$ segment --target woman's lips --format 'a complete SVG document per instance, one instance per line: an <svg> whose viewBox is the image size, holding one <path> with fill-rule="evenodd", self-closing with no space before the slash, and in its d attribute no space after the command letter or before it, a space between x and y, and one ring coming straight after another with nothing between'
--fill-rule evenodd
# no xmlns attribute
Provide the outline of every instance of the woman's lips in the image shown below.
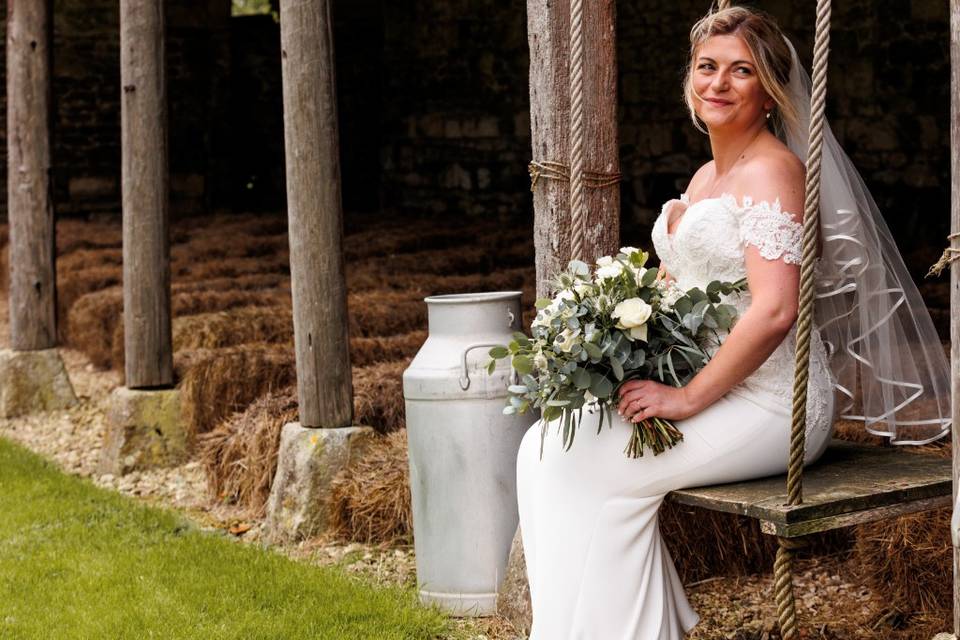
<svg viewBox="0 0 960 640"><path fill-rule="evenodd" d="M725 100L717 99L712 99L708 98L705 100L715 106L727 106L733 103Z"/></svg>

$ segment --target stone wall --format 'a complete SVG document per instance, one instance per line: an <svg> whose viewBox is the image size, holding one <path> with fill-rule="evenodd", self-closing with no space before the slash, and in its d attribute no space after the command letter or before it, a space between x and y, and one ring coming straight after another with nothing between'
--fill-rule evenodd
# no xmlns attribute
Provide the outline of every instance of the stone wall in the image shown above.
<svg viewBox="0 0 960 640"><path fill-rule="evenodd" d="M393 216L492 216L518 223L532 216L526 165L530 158L526 5L523 1L338 0L334 5L344 202L348 212L378 212ZM937 0L849 0L835 6L828 109L835 131L863 174L900 241L909 249L924 243L940 246L946 233L949 201L949 72L947 3ZM283 145L278 25L267 16L229 19L229 0L209 0L197 6L174 0L168 3L172 201L177 212L194 213L222 207L240 210L275 209L283 207ZM641 244L661 202L675 195L709 154L706 138L691 126L679 94L689 27L710 3L705 0L648 0L642 3L617 3L624 241ZM59 213L119 210L119 63L116 0L57 0L55 12L55 186ZM809 65L814 8L783 0L766 0L760 4L780 19Z"/></svg>
<svg viewBox="0 0 960 640"><path fill-rule="evenodd" d="M117 213L120 207L120 103L119 3L115 0L55 0L53 11L53 84L54 88L53 139L53 188L58 214ZM219 132L220 114L225 108L223 81L229 61L229 0L172 0L166 3L167 31L168 104L171 189L171 206L177 213L194 214L207 210L210 204L214 141ZM1 130L3 160L0 171L6 180L6 120ZM5 50L0 51L0 64L5 68ZM5 214L6 193L3 189L3 210ZM0 11L5 23L5 5Z"/></svg>

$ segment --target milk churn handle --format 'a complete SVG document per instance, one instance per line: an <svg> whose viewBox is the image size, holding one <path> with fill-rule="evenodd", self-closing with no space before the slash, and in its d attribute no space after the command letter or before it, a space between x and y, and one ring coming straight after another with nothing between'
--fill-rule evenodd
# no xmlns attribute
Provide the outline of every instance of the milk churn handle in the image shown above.
<svg viewBox="0 0 960 640"><path fill-rule="evenodd" d="M469 375L467 361L467 356L470 351L477 348L502 346L497 343L477 343L469 345L465 348L462 354L462 370L459 382L461 389L465 391L469 388L471 381ZM519 378L515 370L512 373L514 385L518 382Z"/></svg>

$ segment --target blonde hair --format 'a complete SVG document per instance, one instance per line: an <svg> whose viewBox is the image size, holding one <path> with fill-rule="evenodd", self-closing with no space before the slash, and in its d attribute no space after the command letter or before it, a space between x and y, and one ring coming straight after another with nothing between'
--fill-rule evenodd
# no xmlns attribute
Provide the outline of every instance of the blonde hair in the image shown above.
<svg viewBox="0 0 960 640"><path fill-rule="evenodd" d="M694 103L695 94L692 79L695 57L699 48L708 38L718 35L736 35L744 41L753 56L761 85L769 97L774 100L776 106L771 115L771 120L775 132L782 132L787 127L796 127L799 123L799 117L787 94L792 64L792 57L784 35L772 17L765 13L743 7L736 6L707 14L692 27L690 34L690 55L683 85L684 97L695 127L701 131L707 133L696 114Z"/></svg>

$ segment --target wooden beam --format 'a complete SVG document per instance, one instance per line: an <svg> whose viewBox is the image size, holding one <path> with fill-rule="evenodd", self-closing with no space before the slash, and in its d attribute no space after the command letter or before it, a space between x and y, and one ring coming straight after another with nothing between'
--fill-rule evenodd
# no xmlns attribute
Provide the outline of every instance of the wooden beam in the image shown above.
<svg viewBox="0 0 960 640"><path fill-rule="evenodd" d="M352 424L352 387L348 343L348 323L342 249L342 212L332 28L329 0L281 0L280 7L287 200L300 423L306 427L343 427Z"/></svg>
<svg viewBox="0 0 960 640"><path fill-rule="evenodd" d="M16 350L35 350L51 348L56 344L54 219L50 180L50 58L50 18L47 0L9 0L7 6L7 125L9 248L10 282L9 286L11 347Z"/></svg>
<svg viewBox="0 0 960 640"><path fill-rule="evenodd" d="M960 233L960 0L950 0L951 117L950 141L951 145L951 234ZM960 482L960 434L957 429L960 422L960 267L955 261L950 268L951 295L950 300L952 413L953 499L956 504ZM953 624L954 634L960 636L960 548L953 546L953 565L954 569L953 588L954 605ZM950 245L957 247L960 243L954 240Z"/></svg>
<svg viewBox="0 0 960 640"><path fill-rule="evenodd" d="M569 167L569 55L570 35L569 0L527 0L532 158L533 162L557 162ZM585 51L584 72L585 167L586 172L610 174L619 173L619 141L617 119L616 7L614 0L584 0L584 39ZM535 220L534 233L538 297L547 295L547 281L565 267L570 258L570 210L568 181L542 178L537 182L533 195ZM589 217L584 244L584 255L589 261L618 249L620 207L619 184L601 188L587 188L585 200Z"/></svg>
<svg viewBox="0 0 960 640"><path fill-rule="evenodd" d="M171 331L168 211L168 164L163 0L120 0L123 250L123 277L126 387L131 388L150 388L170 386L173 382Z"/></svg>

